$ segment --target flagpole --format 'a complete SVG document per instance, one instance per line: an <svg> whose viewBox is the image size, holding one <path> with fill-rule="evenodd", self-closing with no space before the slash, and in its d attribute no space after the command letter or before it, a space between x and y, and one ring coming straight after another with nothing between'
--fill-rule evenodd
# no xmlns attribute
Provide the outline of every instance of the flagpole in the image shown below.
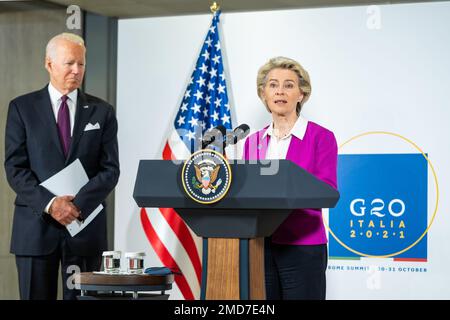
<svg viewBox="0 0 450 320"><path fill-rule="evenodd" d="M214 1L212 5L210 7L211 12L214 14L219 10L220 10L220 6L217 4L218 3Z"/></svg>

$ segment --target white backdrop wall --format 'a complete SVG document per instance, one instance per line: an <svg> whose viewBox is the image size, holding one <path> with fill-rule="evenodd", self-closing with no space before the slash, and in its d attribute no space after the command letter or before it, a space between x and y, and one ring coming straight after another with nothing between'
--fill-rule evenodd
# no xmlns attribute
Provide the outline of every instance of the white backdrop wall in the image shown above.
<svg viewBox="0 0 450 320"><path fill-rule="evenodd" d="M310 72L312 83L312 95L302 112L308 118L334 131L339 144L359 134L370 131L387 131L397 133L413 141L428 154L435 168L439 182L439 208L428 235L428 258L426 262L395 262L389 259L329 260L327 298L332 299L450 299L450 277L447 271L450 264L449 201L448 197L450 172L449 128L450 46L448 35L450 28L450 3L443 3L351 7L221 14L221 38L234 124L248 123L253 131L270 122L270 117L256 95L256 74L259 67L271 57L281 55L296 59ZM119 20L117 113L119 124L119 136L121 176L116 192L115 249L125 251L145 251L147 255L146 266L161 266L140 225L139 212L132 195L139 159L160 159L163 147L211 20L210 14L175 17ZM410 146L393 141L368 139L341 149L341 153L388 152L411 152ZM370 266L421 268L427 272L379 272ZM429 177L428 214L430 219L435 203L436 192L433 181ZM179 292L175 289L171 298L180 298Z"/></svg>

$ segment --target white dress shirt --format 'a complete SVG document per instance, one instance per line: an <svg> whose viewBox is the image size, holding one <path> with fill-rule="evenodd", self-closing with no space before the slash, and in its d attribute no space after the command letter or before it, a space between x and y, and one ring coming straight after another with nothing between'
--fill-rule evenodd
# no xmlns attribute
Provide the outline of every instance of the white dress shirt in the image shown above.
<svg viewBox="0 0 450 320"><path fill-rule="evenodd" d="M62 101L61 100L62 94L49 82L48 89L51 103L53 112L55 117L55 122L57 122L58 112ZM73 135L73 131L75 116L75 112L77 103L77 99L78 89L76 89L71 92L67 94L68 99L66 100L69 110L70 120L71 136ZM45 212L48 213L51 206L56 197L53 197L45 208Z"/></svg>
<svg viewBox="0 0 450 320"><path fill-rule="evenodd" d="M277 138L274 134L274 126L273 121L271 124L263 135L263 140L267 134L270 136L270 140L267 151L266 159L286 159L287 154L291 139L293 135L302 140L304 137L308 123L307 119L300 115L299 117L290 131L287 135L281 138Z"/></svg>

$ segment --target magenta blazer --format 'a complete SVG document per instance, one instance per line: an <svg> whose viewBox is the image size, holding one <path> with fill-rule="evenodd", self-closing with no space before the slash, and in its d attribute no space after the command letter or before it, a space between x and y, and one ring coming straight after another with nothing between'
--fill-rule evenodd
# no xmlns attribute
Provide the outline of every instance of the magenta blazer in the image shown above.
<svg viewBox="0 0 450 320"><path fill-rule="evenodd" d="M337 187L337 144L334 134L329 130L313 122L308 121L306 131L302 140L292 135L286 158L336 189ZM327 239L321 209L295 209L288 217L277 229L272 236L272 242L281 244L302 245L310 245L327 244ZM260 160L265 159L270 137L268 134L263 138L264 134L268 126L263 129L249 136L245 142L244 147L244 160Z"/></svg>

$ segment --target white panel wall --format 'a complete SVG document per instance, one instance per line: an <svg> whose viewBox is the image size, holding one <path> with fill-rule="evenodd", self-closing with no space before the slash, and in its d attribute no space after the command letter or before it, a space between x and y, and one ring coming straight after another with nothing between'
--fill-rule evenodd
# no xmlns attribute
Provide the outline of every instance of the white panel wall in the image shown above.
<svg viewBox="0 0 450 320"><path fill-rule="evenodd" d="M448 94L450 85L450 43L447 38L450 27L450 3L424 4L377 6L374 10L364 6L336 8L222 14L222 43L228 75L228 87L235 124L248 123L254 131L270 121L270 117L256 95L256 73L259 67L272 56L282 55L296 59L309 71L312 81L312 95L303 112L306 117L333 130L340 144L362 132L384 130L398 133L413 141L428 153L437 171L441 196L437 215L428 238L428 262L420 265L428 268L427 274L381 274L381 286L372 289L367 285L370 274L366 272L328 272L328 299L371 299L450 298L450 278L446 271L450 263L449 236L450 219L447 214L450 207L448 194L450 177L448 162L450 156L448 123L450 118ZM116 192L115 248L124 251L144 250L148 254L147 265L161 265L151 248L141 228L137 207L132 198L135 175L139 159L161 159L162 146L175 116L211 19L210 15L121 20L119 26L118 71L118 107L120 157L122 174ZM369 28L377 14L371 12L379 12L380 29ZM179 294L175 289L171 298L180 298Z"/></svg>

